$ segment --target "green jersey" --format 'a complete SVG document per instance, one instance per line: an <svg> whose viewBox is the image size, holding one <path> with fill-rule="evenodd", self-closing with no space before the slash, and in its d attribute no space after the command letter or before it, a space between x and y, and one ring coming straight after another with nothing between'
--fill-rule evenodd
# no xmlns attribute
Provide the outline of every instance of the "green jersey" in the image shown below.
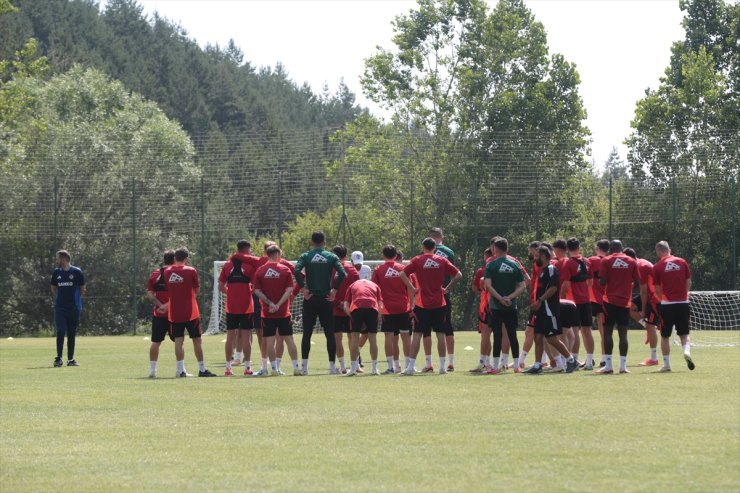
<svg viewBox="0 0 740 493"><path fill-rule="evenodd" d="M346 275L346 273L338 257L333 253L322 248L315 248L300 255L296 263L294 270L294 276L299 286L304 288L304 281L301 271L305 269L305 284L312 294L318 296L326 296L329 292L331 288L338 289ZM338 273L333 287L331 284L334 270Z"/></svg>
<svg viewBox="0 0 740 493"><path fill-rule="evenodd" d="M510 295L515 291L518 284L524 281L523 273L517 263L505 257L501 257L490 262L486 265L484 279L491 279L492 286L499 295L504 296ZM516 299L512 300L512 304L508 307L501 305L499 301L495 299L491 295L490 302L492 310L513 310L517 308Z"/></svg>
<svg viewBox="0 0 740 493"><path fill-rule="evenodd" d="M442 244L436 245L435 255L441 256L446 258L449 262L455 265L455 256L454 251L450 248ZM445 283L449 283L451 278L450 276L445 276Z"/></svg>

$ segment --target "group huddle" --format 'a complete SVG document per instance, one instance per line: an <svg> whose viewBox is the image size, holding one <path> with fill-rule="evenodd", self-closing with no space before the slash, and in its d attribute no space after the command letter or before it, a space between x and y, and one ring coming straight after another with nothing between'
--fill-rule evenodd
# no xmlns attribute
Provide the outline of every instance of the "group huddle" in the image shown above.
<svg viewBox="0 0 740 493"><path fill-rule="evenodd" d="M454 346L450 292L463 276L456 266L454 252L443 244L443 231L433 227L422 243L422 253L403 263L403 254L391 244L382 248L383 263L372 270L363 264L362 252L353 252L348 263L346 247L338 245L327 251L323 232L313 232L309 248L294 264L282 258L281 249L273 242L265 243L262 257L253 255L248 241L239 240L236 251L224 265L217 282L226 299L225 376L233 376L233 367L244 364L244 376L285 375L280 365L286 345L296 377L308 375L312 333L318 319L325 335L330 373L354 376L364 371L359 349L368 342L371 359L370 375L379 375L377 332L382 331L387 365L384 374L410 375L433 372L431 332L436 334L440 374L455 371ZM480 293L479 326L481 337L479 365L472 372L496 375L512 367L515 373L570 372L582 369L611 374L614 325L619 333L620 373L628 373L626 362L628 347L627 333L630 317L645 326L652 354L641 365L657 365L657 332L662 335L663 371L671 371L669 338L674 325L683 345L685 359L690 369L695 367L690 355L688 295L692 275L685 260L672 256L666 241L655 245L659 260L654 266L617 240L596 242L594 257L585 258L577 238L529 244L529 258L533 261L531 276L520 261L508 254L508 240L494 236L484 254L486 263L476 272L471 288ZM174 340L178 377L192 376L185 369L183 341L186 330L193 344L200 377L216 376L204 366L197 298L199 287L197 271L188 265L187 248L164 253L164 265L149 276L147 295L154 305L150 354L150 377L156 377L159 346L167 335ZM291 302L299 292L303 296L301 362L293 338ZM518 297L529 289L529 315L521 352L517 334L519 315ZM262 366L254 372L251 365L252 334L256 330ZM601 335L601 362L594 364L593 320ZM526 355L535 344L535 363L525 370ZM416 358L423 345L426 363L417 370ZM342 335L348 338L349 367L346 362ZM580 362L581 337L586 355ZM633 288L640 288L640 294L633 297ZM509 366L508 351L514 360Z"/></svg>

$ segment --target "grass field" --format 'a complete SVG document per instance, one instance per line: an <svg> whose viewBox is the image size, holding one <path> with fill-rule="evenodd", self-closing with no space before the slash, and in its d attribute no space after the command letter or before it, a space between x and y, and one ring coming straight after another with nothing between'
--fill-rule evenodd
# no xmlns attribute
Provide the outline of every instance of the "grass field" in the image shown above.
<svg viewBox="0 0 740 493"><path fill-rule="evenodd" d="M477 348L477 333L459 333L456 373L446 375L392 376L345 378L327 375L322 334L314 336L310 377L176 379L172 343L164 342L158 380L148 380L148 342L139 337L79 338L77 356L81 367L52 368L53 339L0 340L0 490L4 493L38 491L293 491L612 491L740 491L740 348L695 348L696 371L690 373L676 351L671 375L631 366L631 375L597 376L583 371L570 375L526 375L474 376L465 371L477 364L477 351L461 351L466 344ZM205 338L206 361L212 371L223 374L221 336ZM634 336L630 363L635 366L646 354ZM197 370L190 346L186 346L189 371Z"/></svg>

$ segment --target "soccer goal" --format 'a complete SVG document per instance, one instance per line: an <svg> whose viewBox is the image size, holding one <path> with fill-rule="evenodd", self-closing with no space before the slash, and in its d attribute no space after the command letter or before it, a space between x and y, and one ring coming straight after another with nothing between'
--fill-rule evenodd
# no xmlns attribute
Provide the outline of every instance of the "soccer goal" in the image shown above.
<svg viewBox="0 0 740 493"><path fill-rule="evenodd" d="M220 292L218 288L218 277L226 261L214 261L213 268L213 282L212 307L210 315L208 327L205 333L207 335L212 335L222 333L226 331L225 303L225 294ZM294 333L302 332L302 310L303 298L301 292L292 300L291 309ZM363 263L373 269L385 261L380 260L365 260ZM321 328L317 321L314 331L321 331Z"/></svg>
<svg viewBox="0 0 740 493"><path fill-rule="evenodd" d="M693 346L740 346L740 291L692 291L689 295L691 314L690 337Z"/></svg>

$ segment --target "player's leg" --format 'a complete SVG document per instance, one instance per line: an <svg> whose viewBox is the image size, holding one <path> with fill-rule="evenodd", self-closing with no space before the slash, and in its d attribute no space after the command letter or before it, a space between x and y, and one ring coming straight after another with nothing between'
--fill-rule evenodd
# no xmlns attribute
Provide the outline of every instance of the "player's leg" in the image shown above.
<svg viewBox="0 0 740 493"><path fill-rule="evenodd" d="M629 309L624 307L618 307L617 312L617 323L619 338L620 368L620 373L630 373L627 369L628 339Z"/></svg>
<svg viewBox="0 0 740 493"><path fill-rule="evenodd" d="M365 345L367 341L367 334L361 331L360 335L359 344L360 354L358 357L359 368L364 368L364 364L362 362L361 355L361 351L362 349Z"/></svg>
<svg viewBox="0 0 740 493"><path fill-rule="evenodd" d="M527 354L531 351L532 346L534 342L534 326L536 315L531 312L529 318L526 328L525 326L525 336L520 353L520 356L518 364L520 369L525 369L525 362Z"/></svg>
<svg viewBox="0 0 740 493"><path fill-rule="evenodd" d="M683 348L684 358L689 369L693 371L695 368L695 364L691 356L690 347L690 340L689 336L690 330L690 307L688 303L674 304L676 332L680 339Z"/></svg>
<svg viewBox="0 0 740 493"><path fill-rule="evenodd" d="M186 372L184 360L185 356L184 343L185 323L173 323L171 326L172 335L174 338L174 344L177 368L176 377L184 377L193 376Z"/></svg>
<svg viewBox="0 0 740 493"><path fill-rule="evenodd" d="M431 324L427 309L417 308L414 311L416 317L416 321L413 327L413 331L407 367L402 373L402 375L413 375L415 372L415 362L421 346L423 338L429 338L431 334Z"/></svg>
<svg viewBox="0 0 740 493"><path fill-rule="evenodd" d="M232 360L234 344L238 333L242 331L238 330L238 326L235 322L236 316L232 314L226 313L227 322L226 341L224 346L226 366L224 376L233 376L232 367Z"/></svg>
<svg viewBox="0 0 740 493"><path fill-rule="evenodd" d="M508 358L511 348L508 334L504 326L502 329L501 355L500 366L501 369L506 370L508 367ZM504 325L505 323L505 316L504 318Z"/></svg>
<svg viewBox="0 0 740 493"><path fill-rule="evenodd" d="M348 344L350 352L350 371L346 374L349 376L354 376L358 374L359 365L358 361L359 355L359 348L360 332L362 325L362 321L357 313L355 309L351 317L354 323L350 322L350 327L348 335Z"/></svg>
<svg viewBox="0 0 740 493"><path fill-rule="evenodd" d="M201 339L202 332L199 319L194 319L187 323L185 327L193 345L194 353L198 362L199 368L198 377L215 377L216 375L210 372L205 366L204 355L202 345L202 337Z"/></svg>
<svg viewBox="0 0 740 493"><path fill-rule="evenodd" d="M598 372L600 373L609 374L613 373L612 361L613 345L613 332L616 321L616 316L617 307L608 303L604 303L603 343L604 349L604 360L605 364Z"/></svg>
<svg viewBox="0 0 740 493"><path fill-rule="evenodd" d="M662 372L667 372L671 371L670 354L670 339L675 321L673 315L670 311L670 305L658 305L658 308L660 313L661 323L660 333L661 337L661 350L663 357L663 365L659 371Z"/></svg>
<svg viewBox="0 0 740 493"><path fill-rule="evenodd" d="M445 317L446 316L444 307L442 308L437 308L430 310L432 313L432 327L437 339L437 347L440 367L439 372L441 374L447 374L447 369L445 364L447 348L446 350L447 331Z"/></svg>
<svg viewBox="0 0 740 493"><path fill-rule="evenodd" d="M519 373L518 360L520 355L519 350L519 343L517 335L518 317L518 310L514 310L507 313L504 323L506 330L509 343L514 364L514 369L515 373Z"/></svg>
<svg viewBox="0 0 740 493"><path fill-rule="evenodd" d="M425 365L422 370L422 372L429 372L433 371L432 358L432 346L431 331L428 335L424 335L422 340L425 358Z"/></svg>
<svg viewBox="0 0 740 493"><path fill-rule="evenodd" d="M404 368L408 367L408 361L410 357L411 352L412 340L411 342L412 336L411 329L408 329L401 332L400 334L401 348L404 355Z"/></svg>
<svg viewBox="0 0 740 493"><path fill-rule="evenodd" d="M308 374L308 362L311 346L311 336L318 316L317 301L317 296L313 296L308 299L304 299L303 304L303 319L302 317L303 332L301 344L302 370L304 374Z"/></svg>
<svg viewBox="0 0 740 493"><path fill-rule="evenodd" d="M336 362L336 342L333 329L334 325L333 316L333 303L321 297L318 314L320 323L325 333L327 351L328 355L330 373L334 374L338 373L335 362Z"/></svg>
<svg viewBox="0 0 740 493"><path fill-rule="evenodd" d="M600 345L600 350L601 352L599 366L601 367L605 365L604 333L604 315L603 306L601 303L591 302L593 320L596 324L596 327L599 333Z"/></svg>
<svg viewBox="0 0 740 493"><path fill-rule="evenodd" d="M346 373L345 353L343 345L343 333L341 327L341 323L340 319L345 317L334 316L334 332L336 351L336 357L340 364L340 373Z"/></svg>
<svg viewBox="0 0 740 493"><path fill-rule="evenodd" d="M54 366L59 367L63 366L62 356L67 329L67 321L62 310L55 307L54 322L56 333L56 356L54 360Z"/></svg>
<svg viewBox="0 0 740 493"><path fill-rule="evenodd" d="M297 348L293 336L292 321L290 317L279 319L277 319L277 331L287 347L288 353L292 363L294 376L302 375L302 371L299 367Z"/></svg>
<svg viewBox="0 0 740 493"><path fill-rule="evenodd" d="M491 329L493 336L493 355L492 369L488 372L492 374L499 374L500 359L502 344L502 330L503 318L500 310L491 310Z"/></svg>
<svg viewBox="0 0 740 493"><path fill-rule="evenodd" d="M557 320L553 317L539 315L529 319L533 324L533 341L535 349L535 361L533 366L524 371L524 373L531 374L539 374L543 372L542 365L542 361L545 349L545 335L555 328L557 327Z"/></svg>
<svg viewBox="0 0 740 493"><path fill-rule="evenodd" d="M366 338L369 344L369 348L371 357L371 375L380 375L377 368L378 352L377 336L378 326L378 312L373 309L367 309L367 313L365 316L365 324Z"/></svg>
<svg viewBox="0 0 740 493"><path fill-rule="evenodd" d="M390 316L383 316L382 329L384 337L384 350L387 363L387 368L384 374L392 374L394 371L394 359L397 359L398 348L397 321Z"/></svg>
<svg viewBox="0 0 740 493"><path fill-rule="evenodd" d="M151 344L149 353L150 367L149 378L156 378L157 374L158 358L161 344L164 340L169 330L169 322L166 318L153 316L152 321Z"/></svg>
<svg viewBox="0 0 740 493"><path fill-rule="evenodd" d="M451 296L449 293L445 295L446 305L444 308L444 320L443 324L445 333L445 344L448 361L447 371L454 371L454 362L455 346L454 329L452 321L452 301Z"/></svg>
<svg viewBox="0 0 740 493"><path fill-rule="evenodd" d="M67 366L78 366L74 358L76 342L76 334L79 322L80 311L75 309L70 311L66 314L67 322L67 352L68 356L67 361Z"/></svg>
<svg viewBox="0 0 740 493"><path fill-rule="evenodd" d="M275 349L275 338L278 328L278 319L272 319L268 321L268 319L262 320L261 329L263 336L263 344L264 342L267 357L271 363L271 367L272 375L275 376L279 375L279 370L277 365ZM264 374L266 377L267 373Z"/></svg>

